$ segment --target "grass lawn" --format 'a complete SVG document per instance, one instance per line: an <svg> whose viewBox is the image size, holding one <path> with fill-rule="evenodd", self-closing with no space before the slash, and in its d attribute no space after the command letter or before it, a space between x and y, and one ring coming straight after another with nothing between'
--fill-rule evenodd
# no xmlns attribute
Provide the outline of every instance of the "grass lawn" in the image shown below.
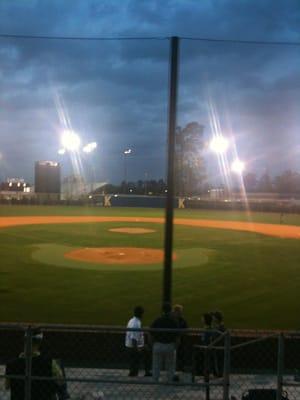
<svg viewBox="0 0 300 400"><path fill-rule="evenodd" d="M145 324L149 323L159 312L162 287L162 268L151 269L142 267L133 270L119 269L114 271L91 269L83 264L79 269L56 265L49 254L48 260L38 259L34 256L42 244L76 247L126 246L163 248L163 226L158 224L114 223L39 225L0 229L0 321L23 321L68 323L125 324L134 305L141 304L146 307ZM174 301L184 305L187 318L191 326L200 326L201 313L218 308L224 312L227 325L236 328L270 328L299 329L298 317L300 308L297 298L300 288L300 276L298 272L300 261L299 240L274 238L252 233L180 226L175 226L174 251L198 250L184 268L174 266L174 284L173 293ZM0 215L108 215L163 216L163 211L152 209L116 209L65 207L0 207ZM176 217L236 220L247 220L248 216L244 213L233 212L178 210ZM136 236L110 232L108 228L135 226L155 229L155 233ZM279 214L256 213L251 215L252 220L259 222L279 223ZM284 223L300 225L300 216L287 215ZM209 254L204 260L202 254Z"/></svg>

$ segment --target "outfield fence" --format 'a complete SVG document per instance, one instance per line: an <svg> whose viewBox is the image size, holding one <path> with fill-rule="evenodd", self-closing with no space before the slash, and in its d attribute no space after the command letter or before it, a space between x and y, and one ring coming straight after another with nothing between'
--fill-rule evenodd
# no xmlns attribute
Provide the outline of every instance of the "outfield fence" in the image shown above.
<svg viewBox="0 0 300 400"><path fill-rule="evenodd" d="M39 205L58 206L67 206L110 207L130 207L163 209L165 207L166 199L164 195L151 195L119 194L109 194L105 195L99 194L85 195L78 199L61 200L58 195L54 194L41 195L33 193L29 195L21 193L3 195L0 191L0 205L20 205L35 206ZM214 199L206 196L194 197L174 197L173 204L174 208L180 208L206 210L241 211L245 211L249 210L259 212L273 212L281 214L300 214L300 205L299 194L277 194L271 198L265 198L263 193L261 198L257 192L256 196L251 196L239 198L238 196L222 199Z"/></svg>
<svg viewBox="0 0 300 400"><path fill-rule="evenodd" d="M145 340L145 351L140 351L136 360L140 365L139 376L128 376L130 358L132 355L125 346L125 327L44 325L39 327L43 330L44 338L42 342L41 352L50 359L55 359L64 375L59 377L47 376L34 372L32 352L32 325L0 324L0 399L10 399L10 391L5 389L5 380L11 385L20 385L22 394L17 398L30 400L38 382L50 383L58 387L58 398L62 400L67 398L68 393L72 399L88 399L92 398L119 399L242 399L247 400L271 399L278 400L287 397L295 400L300 398L300 377L297 372L300 365L300 332L227 331L224 333L214 332L209 345L202 345L203 330L191 329L178 331L179 343L177 348L176 375L172 381L167 380L166 371L162 371L159 382L155 382L152 376L144 376L143 364L151 359L151 330L143 329ZM23 352L24 365L23 373L6 375L6 366ZM41 395L40 400L49 398ZM161 330L166 333L171 331Z"/></svg>

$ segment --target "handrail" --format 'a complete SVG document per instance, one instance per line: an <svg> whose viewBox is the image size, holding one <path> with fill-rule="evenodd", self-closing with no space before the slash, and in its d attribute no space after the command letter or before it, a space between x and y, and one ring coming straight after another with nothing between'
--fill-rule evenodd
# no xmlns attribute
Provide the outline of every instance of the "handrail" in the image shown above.
<svg viewBox="0 0 300 400"><path fill-rule="evenodd" d="M77 331L79 330L86 331L92 330L93 331L112 331L121 332L128 331L133 328L127 328L124 326L119 325L115 325L71 324L56 324L29 322L23 322L19 323L13 322L0 322L0 329L12 329L23 330L28 329L28 327L44 329L49 331L56 330L65 330L70 332L73 329ZM231 337L240 336L260 336L267 337L281 334L282 333L285 337L294 336L300 337L300 331L294 330L260 330L238 329L228 329L227 332L229 332ZM193 327L195 328L190 328L178 330L187 333L198 333L205 332L206 329L200 328ZM151 328L146 326L141 329L143 332L151 331ZM211 331L217 333L221 331L215 330ZM159 331L156 328L155 331ZM170 330L174 332L174 329Z"/></svg>
<svg viewBox="0 0 300 400"><path fill-rule="evenodd" d="M231 349L235 350L235 349L247 346L247 345L252 344L258 342L259 342L272 338L278 337L280 335L276 334L271 335L267 336L266 336L259 338L248 341L238 344L231 346Z"/></svg>

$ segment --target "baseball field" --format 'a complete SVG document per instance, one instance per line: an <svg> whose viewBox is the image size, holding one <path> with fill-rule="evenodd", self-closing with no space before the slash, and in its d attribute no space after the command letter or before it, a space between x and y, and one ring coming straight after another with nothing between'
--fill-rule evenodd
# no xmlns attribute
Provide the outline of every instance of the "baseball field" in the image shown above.
<svg viewBox="0 0 300 400"><path fill-rule="evenodd" d="M146 326L159 313L162 291L163 248L164 232L164 211L156 209L34 206L0 206L0 321L5 322L21 321L26 322L97 324L111 324L124 325L131 313L133 306L140 304L145 307L145 322ZM282 221L277 213L252 213L217 211L179 210L175 213L173 291L173 301L184 305L186 318L191 326L201 327L201 313L212 310L223 310L227 326L236 328L285 329L299 329L300 304L298 300L300 291L300 215L285 215Z"/></svg>

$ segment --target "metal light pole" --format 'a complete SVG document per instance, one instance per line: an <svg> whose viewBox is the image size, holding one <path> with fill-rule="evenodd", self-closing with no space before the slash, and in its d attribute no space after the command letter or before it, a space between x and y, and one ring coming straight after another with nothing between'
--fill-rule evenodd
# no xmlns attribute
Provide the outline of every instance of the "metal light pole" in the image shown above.
<svg viewBox="0 0 300 400"><path fill-rule="evenodd" d="M82 148L82 150L85 154L90 155L91 159L92 158L90 163L89 164L91 175L92 182L91 183L91 190L93 193L94 189L94 184L96 180L96 175L94 162L93 155L94 152L97 147L97 143L96 142L92 142L90 143L89 143Z"/></svg>
<svg viewBox="0 0 300 400"><path fill-rule="evenodd" d="M175 131L176 127L177 105L178 68L179 50L179 37L171 37L170 43L169 86L169 102L168 125L168 154L167 177L167 193L165 215L165 231L164 254L163 294L163 302L172 302L172 263L173 241L173 222L174 206L173 202L174 190L174 169L175 147Z"/></svg>
<svg viewBox="0 0 300 400"><path fill-rule="evenodd" d="M147 183L148 177L148 173L147 171L143 174L145 175L144 190L144 194L147 195L147 190L148 186Z"/></svg>
<svg viewBox="0 0 300 400"><path fill-rule="evenodd" d="M123 151L124 163L124 193L126 193L128 188L127 181L127 156L132 153L132 149L128 148L130 149L126 149Z"/></svg>

